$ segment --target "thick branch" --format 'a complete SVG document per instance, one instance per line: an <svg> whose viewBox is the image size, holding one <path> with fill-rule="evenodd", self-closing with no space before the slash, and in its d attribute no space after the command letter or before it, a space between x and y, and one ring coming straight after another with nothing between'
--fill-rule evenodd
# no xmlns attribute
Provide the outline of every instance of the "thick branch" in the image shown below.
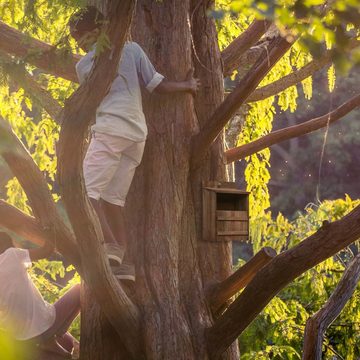
<svg viewBox="0 0 360 360"><path fill-rule="evenodd" d="M107 33L112 45L112 49L107 49L100 54L87 81L68 99L62 114L62 127L60 135L58 176L64 203L74 230L81 252L85 280L105 315L118 333L121 340L129 353L135 360L143 358L141 343L140 319L138 310L128 297L111 272L102 247L103 239L99 223L86 195L82 177L82 166L84 147L84 142L89 124L94 117L98 106L106 94L116 74L120 57L121 50L124 44L127 31L130 24L135 3L135 0L125 0L121 1L113 0L108 3L110 7L107 12L110 16L110 21Z"/></svg>
<svg viewBox="0 0 360 360"><path fill-rule="evenodd" d="M258 45L254 46L248 50L240 57L238 61L238 65L237 69L238 73L237 75L238 81L242 81L241 80L243 77L248 71L259 59L264 57L267 56L267 49L269 45L270 41L264 41L266 42L262 42Z"/></svg>
<svg viewBox="0 0 360 360"><path fill-rule="evenodd" d="M15 177L18 179L27 196L35 217L39 223L40 227L50 241L54 241L56 246L63 255L81 271L79 255L72 234L63 221L55 206L52 196L43 175L22 143L12 131L9 125L4 119L0 118L0 155L4 158Z"/></svg>
<svg viewBox="0 0 360 360"><path fill-rule="evenodd" d="M229 163L244 158L273 145L289 139L301 136L322 128L340 119L360 105L360 93L333 111L320 117L310 120L298 125L296 125L275 131L259 139L252 142L229 150L225 152L226 162Z"/></svg>
<svg viewBox="0 0 360 360"><path fill-rule="evenodd" d="M208 349L212 359L219 359L221 355L236 339L256 317L276 294L297 277L309 269L335 254L345 247L349 245L360 237L360 205L341 219L332 223L324 222L323 226L315 233L296 246L284 252L277 256L268 264L263 267L235 301L231 304L227 310L214 324L207 332Z"/></svg>
<svg viewBox="0 0 360 360"><path fill-rule="evenodd" d="M198 135L193 138L192 161L192 167L197 166L202 159L213 142L233 115L241 105L245 102L247 98L271 69L284 54L288 51L292 44L288 42L283 38L279 37L274 39L269 47L268 55L264 59L260 59L249 71L244 77L233 91L233 92L228 95L224 101L215 111L209 120L207 125Z"/></svg>
<svg viewBox="0 0 360 360"><path fill-rule="evenodd" d="M28 96L33 99L34 103L39 103L52 118L59 124L59 115L62 108L58 102L53 98L49 92L41 87L25 69L22 65L15 64L10 56L0 51L0 57L2 60L2 66L3 68L11 78L15 80L17 84L23 88Z"/></svg>
<svg viewBox="0 0 360 360"><path fill-rule="evenodd" d="M321 310L308 319L305 330L304 342L302 360L321 360L322 356L322 348L323 334L332 322L337 318L355 290L360 279L360 255L357 255L346 270L339 283L327 302Z"/></svg>
<svg viewBox="0 0 360 360"><path fill-rule="evenodd" d="M80 60L80 56L69 53L64 54L64 52L57 49L53 46L28 36L0 21L0 50L4 52L15 56L42 69L47 72L74 82L78 82L78 81L75 69L75 64Z"/></svg>
<svg viewBox="0 0 360 360"><path fill-rule="evenodd" d="M249 97L246 102L248 103L262 100L279 93L311 76L317 71L321 69L326 65L332 62L334 52L332 50L328 50L319 58L310 62L302 68L293 72L270 84L262 87L254 91ZM354 40L350 42L348 49L351 50L359 46L360 42L358 40Z"/></svg>
<svg viewBox="0 0 360 360"><path fill-rule="evenodd" d="M270 24L270 22L266 20L255 20L245 31L230 44L227 48L222 51L223 68L223 72L225 77L230 75L235 69L239 67L239 62L243 54L254 45L262 36L267 30Z"/></svg>
<svg viewBox="0 0 360 360"><path fill-rule="evenodd" d="M276 251L269 247L265 247L259 251L256 255L229 277L220 283L211 288L209 292L208 301L214 313L229 299L237 293L249 283L260 269L270 261L276 256Z"/></svg>
<svg viewBox="0 0 360 360"><path fill-rule="evenodd" d="M34 217L28 215L24 213L15 207L9 204L2 200L0 200L0 226L15 233L20 236L29 241L37 245L43 245L48 234L44 231Z"/></svg>

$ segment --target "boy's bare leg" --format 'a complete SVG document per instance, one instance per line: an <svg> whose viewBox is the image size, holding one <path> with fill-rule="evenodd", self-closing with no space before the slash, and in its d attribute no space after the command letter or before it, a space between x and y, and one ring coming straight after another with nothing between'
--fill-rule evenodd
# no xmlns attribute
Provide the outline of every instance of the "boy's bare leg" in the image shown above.
<svg viewBox="0 0 360 360"><path fill-rule="evenodd" d="M108 202L102 199L101 200L101 205L104 211L107 220L111 230L114 235L116 240L119 245L126 248L127 240L127 231L126 226L123 209L121 206L115 205Z"/></svg>
<svg viewBox="0 0 360 360"><path fill-rule="evenodd" d="M117 241L117 237L116 233L112 231L111 225L112 221L105 212L103 206L101 206L101 202L94 199L90 197L90 200L98 216L101 226L104 238L105 244L105 250L110 262L110 265L113 266L120 265L123 259L125 251L125 246L122 247L120 242Z"/></svg>
<svg viewBox="0 0 360 360"><path fill-rule="evenodd" d="M101 205L99 200L96 200L90 197L90 201L98 216L101 226L104 238L105 243L112 243L116 244L119 242L117 242L115 233L113 233L111 226L109 223L107 216L104 211L103 207Z"/></svg>

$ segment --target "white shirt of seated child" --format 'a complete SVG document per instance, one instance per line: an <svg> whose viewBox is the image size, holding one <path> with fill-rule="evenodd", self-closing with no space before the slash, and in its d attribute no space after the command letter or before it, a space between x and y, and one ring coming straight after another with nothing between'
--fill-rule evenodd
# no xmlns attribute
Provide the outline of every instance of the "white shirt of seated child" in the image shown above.
<svg viewBox="0 0 360 360"><path fill-rule="evenodd" d="M56 314L55 307L44 300L39 291L35 286L26 270L32 265L28 250L15 248L10 248L0 255L0 328L6 331L10 331L17 340L27 340L42 334L52 326L55 320Z"/></svg>

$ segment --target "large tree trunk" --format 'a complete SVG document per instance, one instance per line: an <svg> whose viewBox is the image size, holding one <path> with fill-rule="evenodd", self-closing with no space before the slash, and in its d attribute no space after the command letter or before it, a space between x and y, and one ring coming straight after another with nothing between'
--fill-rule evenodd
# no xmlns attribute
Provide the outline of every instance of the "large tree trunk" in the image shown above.
<svg viewBox="0 0 360 360"><path fill-rule="evenodd" d="M221 157L223 152L222 139L217 141L200 169L190 171L191 138L204 124L209 115L221 102L223 98L221 59L213 20L206 17L207 3L194 7L190 0L177 0L166 2L156 2L148 0L140 0L137 7L133 32L134 39L143 47L159 72L172 80L183 80L190 69L195 68L197 77L201 78L204 88L195 100L188 94L165 96L144 94L144 106L149 132L142 164L137 170L127 201L126 211L130 233L130 254L136 266L136 283L133 296L143 315L142 326L146 359L208 359L204 329L212 323L211 314L205 300L205 289L210 282L223 280L231 271L231 244L207 243L201 240L201 181L206 180L225 180L225 169ZM128 359L115 334L99 312L99 308L86 298L83 316L82 336L84 340L82 352L83 359ZM236 346L223 357L230 360L238 358ZM210 36L202 37L205 32Z"/></svg>

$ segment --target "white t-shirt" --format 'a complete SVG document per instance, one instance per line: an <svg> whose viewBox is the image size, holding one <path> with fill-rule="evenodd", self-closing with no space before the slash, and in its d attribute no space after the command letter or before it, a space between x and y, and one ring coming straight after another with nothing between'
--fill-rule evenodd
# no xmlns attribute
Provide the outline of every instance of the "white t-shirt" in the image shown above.
<svg viewBox="0 0 360 360"><path fill-rule="evenodd" d="M159 85L165 77L157 72L140 46L134 42L126 42L123 48L117 76L113 82L109 92L103 100L97 110L96 119L96 124L92 126L92 130L98 132L129 139L136 142L140 142L145 140L147 135L147 128L143 111L140 84L140 80L150 93ZM87 54L77 63L76 68L77 74L81 84L90 72L94 62L95 48Z"/></svg>
<svg viewBox="0 0 360 360"><path fill-rule="evenodd" d="M28 250L15 248L10 248L0 255L0 328L11 332L17 340L27 340L42 334L52 326L55 320L56 314L54 306L45 302L40 293L31 280L27 272L27 268L31 267L31 262Z"/></svg>

